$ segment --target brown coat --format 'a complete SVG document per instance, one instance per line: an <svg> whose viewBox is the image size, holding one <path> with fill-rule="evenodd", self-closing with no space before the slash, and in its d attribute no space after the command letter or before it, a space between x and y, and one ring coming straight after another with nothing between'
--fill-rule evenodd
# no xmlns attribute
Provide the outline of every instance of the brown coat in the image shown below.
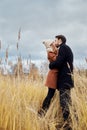
<svg viewBox="0 0 87 130"><path fill-rule="evenodd" d="M45 84L47 87L55 89L57 88L57 80L58 76L57 78L58 72L58 70L56 69L51 69L53 70L49 70L49 72L48 72ZM58 55L58 51L54 51L56 52L48 52L48 60L51 62L56 60L56 56Z"/></svg>

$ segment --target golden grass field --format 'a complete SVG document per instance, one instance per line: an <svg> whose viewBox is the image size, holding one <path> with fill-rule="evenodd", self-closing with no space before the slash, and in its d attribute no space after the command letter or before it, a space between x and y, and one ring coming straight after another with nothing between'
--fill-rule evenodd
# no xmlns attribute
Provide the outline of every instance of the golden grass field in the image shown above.
<svg viewBox="0 0 87 130"><path fill-rule="evenodd" d="M56 127L56 124L60 123L62 119L60 105L59 107L59 102L58 91L56 91L54 98L47 113L45 117L42 118L38 117L37 112L39 109L46 95L47 91L47 87L44 87L44 81L40 80L41 79L33 81L28 78L23 78L21 79L20 77L15 79L16 78L8 77L9 76L6 77L0 76L0 130L56 130L55 125ZM72 108L69 109L71 110L72 124L73 130L87 130L87 78L84 74L80 75L77 73L76 72L74 76L75 82L75 87L76 88L72 89ZM63 128L59 129L62 130L62 129ZM78 117L78 121L77 119Z"/></svg>

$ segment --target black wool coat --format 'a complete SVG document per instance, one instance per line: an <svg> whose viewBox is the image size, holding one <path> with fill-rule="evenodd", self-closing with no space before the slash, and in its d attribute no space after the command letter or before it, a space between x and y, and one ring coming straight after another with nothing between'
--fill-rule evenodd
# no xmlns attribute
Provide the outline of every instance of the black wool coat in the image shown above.
<svg viewBox="0 0 87 130"><path fill-rule="evenodd" d="M57 61L50 62L49 67L50 69L54 69L54 68L59 70L57 83L57 87L58 91L60 89L69 89L73 87L74 87L73 72L73 53L70 47L64 43L62 43L59 48L59 52L57 57L56 60Z"/></svg>

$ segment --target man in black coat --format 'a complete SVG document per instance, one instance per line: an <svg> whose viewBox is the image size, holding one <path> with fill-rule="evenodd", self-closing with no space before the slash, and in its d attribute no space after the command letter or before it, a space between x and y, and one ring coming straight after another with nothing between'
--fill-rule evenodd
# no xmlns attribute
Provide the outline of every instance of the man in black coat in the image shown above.
<svg viewBox="0 0 87 130"><path fill-rule="evenodd" d="M49 64L49 68L52 69L56 69L54 68L58 69L59 72L58 73L57 88L59 92L60 104L62 108L62 110L64 121L68 121L68 120L70 116L69 104L70 106L71 104L71 88L75 87L74 86L73 77L73 55L72 51L69 46L66 45L66 40L65 36L61 35L59 35L55 37L55 41L54 43L59 50L58 53L58 55L55 61L54 61ZM50 105L51 100L53 97L56 89L50 89L50 91L48 91L48 93L46 97L43 102L42 107L38 112L39 115L41 116L45 115L44 112L45 110L45 113L48 109ZM66 130L70 130L72 129L68 129Z"/></svg>
<svg viewBox="0 0 87 130"><path fill-rule="evenodd" d="M59 35L55 37L55 44L58 48L59 46L59 51L56 61L54 61L49 64L49 68L52 69L56 68L57 69L59 70L58 75L57 89L59 90L60 106L61 104L62 110L64 121L67 121L70 116L69 104L70 106L71 104L71 88L75 87L74 86L73 77L73 54L71 48L67 45L66 44L66 40L65 36L61 35Z"/></svg>

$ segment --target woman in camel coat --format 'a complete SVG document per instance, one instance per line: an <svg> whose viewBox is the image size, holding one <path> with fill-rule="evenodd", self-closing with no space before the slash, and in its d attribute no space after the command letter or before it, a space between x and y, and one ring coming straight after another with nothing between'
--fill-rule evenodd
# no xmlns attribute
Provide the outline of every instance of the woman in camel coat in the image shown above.
<svg viewBox="0 0 87 130"><path fill-rule="evenodd" d="M48 92L47 95L44 100L42 104L42 106L38 112L39 116L45 116L45 114L48 109L50 105L51 99L53 98L55 91L57 87L57 80L58 76L57 78L58 72L58 70L56 69L52 69L51 71L50 69L47 75L45 84L48 88ZM52 42L48 45L49 42L44 42L45 46L46 46L48 58L49 62L55 61L57 56L58 56L58 48L54 46L56 45L52 44L54 43Z"/></svg>
<svg viewBox="0 0 87 130"><path fill-rule="evenodd" d="M51 69L53 70L49 70L49 72L48 72L45 85L49 88L51 88L56 89L57 87L57 81L58 69ZM55 47L54 44L49 45L52 47L53 51L46 52L48 53L48 55L47 53L48 57L49 62L55 61L57 56L58 56L58 48Z"/></svg>

